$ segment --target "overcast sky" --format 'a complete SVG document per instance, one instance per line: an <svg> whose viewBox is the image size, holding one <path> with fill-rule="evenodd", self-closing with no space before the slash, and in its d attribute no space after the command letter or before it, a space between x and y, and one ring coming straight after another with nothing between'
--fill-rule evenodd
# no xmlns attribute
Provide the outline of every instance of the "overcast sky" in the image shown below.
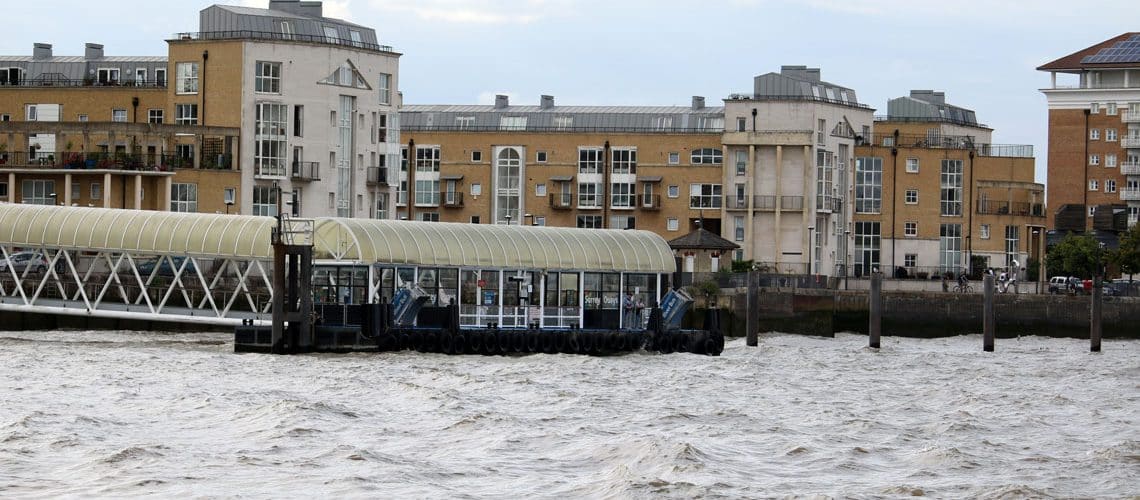
<svg viewBox="0 0 1140 500"><path fill-rule="evenodd" d="M1047 105L1039 89L1049 86L1049 75L1035 70L1037 66L1127 31L1140 31L1140 1L1132 0L958 0L954 2L887 0L336 0L324 2L325 14L375 28L381 41L401 53L400 86L406 104L490 104L495 93L509 94L513 104L537 104L540 94L554 95L559 105L688 105L692 95L706 96L712 105L732 93L751 93L752 76L778 70L781 65L798 64L821 68L824 80L855 89L860 101L885 114L887 100L920 88L944 91L950 103L975 110L980 121L995 129L993 143L1035 145L1038 182L1045 182ZM0 55L30 55L33 42L52 43L55 55L82 55L84 42L104 43L106 55L166 55L165 39L175 32L197 30L198 10L217 2L202 0L106 0L102 2L63 0L4 0L5 28L0 41ZM235 0L223 3L266 8L269 0Z"/></svg>

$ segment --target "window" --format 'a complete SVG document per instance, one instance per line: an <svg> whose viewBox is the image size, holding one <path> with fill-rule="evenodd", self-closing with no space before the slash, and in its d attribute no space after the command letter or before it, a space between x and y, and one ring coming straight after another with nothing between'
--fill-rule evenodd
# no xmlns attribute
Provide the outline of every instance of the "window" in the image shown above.
<svg viewBox="0 0 1140 500"><path fill-rule="evenodd" d="M748 152L743 150L735 150L735 154L736 176L745 176L746 174Z"/></svg>
<svg viewBox="0 0 1140 500"><path fill-rule="evenodd" d="M545 216L536 216L535 215L533 224L536 226L545 226L546 224L546 220Z"/></svg>
<svg viewBox="0 0 1140 500"><path fill-rule="evenodd" d="M599 215L579 215L577 218L577 222L576 227L581 228L602 228L602 217Z"/></svg>
<svg viewBox="0 0 1140 500"><path fill-rule="evenodd" d="M175 110L176 114L175 119L175 124L188 125L197 125L198 108L198 104L175 104Z"/></svg>
<svg viewBox="0 0 1140 500"><path fill-rule="evenodd" d="M1091 191L1095 191L1099 190L1099 187L1098 180L1094 179L1090 179L1088 185L1088 190Z"/></svg>
<svg viewBox="0 0 1140 500"><path fill-rule="evenodd" d="M387 117L388 119L388 114L381 113L376 117L377 123L377 141L381 143L387 142L388 122Z"/></svg>
<svg viewBox="0 0 1140 500"><path fill-rule="evenodd" d="M194 62L182 62L176 64L176 93L181 94L194 94L198 92L198 63Z"/></svg>
<svg viewBox="0 0 1140 500"><path fill-rule="evenodd" d="M0 85L20 85L21 81L23 80L24 70L20 68L16 68L0 68Z"/></svg>
<svg viewBox="0 0 1140 500"><path fill-rule="evenodd" d="M349 32L351 41L353 46L357 47L361 47L363 45L361 32L356 30L350 30Z"/></svg>
<svg viewBox="0 0 1140 500"><path fill-rule="evenodd" d="M1100 138L1100 133L1099 129L1090 129L1089 134L1089 139L1092 140L1099 140Z"/></svg>
<svg viewBox="0 0 1140 500"><path fill-rule="evenodd" d="M97 82L104 85L117 85L120 80L120 69L116 68L99 68L97 72Z"/></svg>
<svg viewBox="0 0 1140 500"><path fill-rule="evenodd" d="M482 160L482 155L481 151L471 151L471 162L481 162Z"/></svg>
<svg viewBox="0 0 1140 500"><path fill-rule="evenodd" d="M1090 114L1098 114L1099 112L1099 103L1093 102L1094 103L1090 103Z"/></svg>
<svg viewBox="0 0 1140 500"><path fill-rule="evenodd" d="M545 197L547 194L546 183L540 183L535 185L535 195L539 197Z"/></svg>
<svg viewBox="0 0 1140 500"><path fill-rule="evenodd" d="M455 128L458 130L465 130L473 128L475 123L475 116L457 116L456 119Z"/></svg>
<svg viewBox="0 0 1140 500"><path fill-rule="evenodd" d="M113 109L112 112L111 122L127 122L127 113L126 109Z"/></svg>
<svg viewBox="0 0 1140 500"><path fill-rule="evenodd" d="M270 186L254 186L252 195L253 205L253 215L275 217L277 214L277 189Z"/></svg>
<svg viewBox="0 0 1140 500"><path fill-rule="evenodd" d="M538 151L536 154L536 162L539 163L546 163L548 160L548 153L545 151Z"/></svg>
<svg viewBox="0 0 1140 500"><path fill-rule="evenodd" d="M722 186L719 184L690 184L690 208L721 208L722 194Z"/></svg>
<svg viewBox="0 0 1140 500"><path fill-rule="evenodd" d="M255 105L254 164L254 174L262 176L286 176L287 148L286 127L287 106L283 104L262 102Z"/></svg>
<svg viewBox="0 0 1140 500"><path fill-rule="evenodd" d="M919 158L907 158L906 161L905 171L908 173L919 173Z"/></svg>
<svg viewBox="0 0 1140 500"><path fill-rule="evenodd" d="M323 32L325 37L325 41L329 43L336 43L339 39L339 35L336 27L328 26L323 26Z"/></svg>
<svg viewBox="0 0 1140 500"><path fill-rule="evenodd" d="M990 224L982 224L980 227L980 238L986 240L990 239Z"/></svg>
<svg viewBox="0 0 1140 500"><path fill-rule="evenodd" d="M961 251L962 245L961 224L940 224L940 266L943 271L958 271L961 267Z"/></svg>
<svg viewBox="0 0 1140 500"><path fill-rule="evenodd" d="M223 191L223 202L228 205L236 204L236 188L230 187L226 187Z"/></svg>
<svg viewBox="0 0 1140 500"><path fill-rule="evenodd" d="M817 142L820 146L825 144L825 140L826 120L822 119L818 119L817 124ZM827 90L829 94L829 98L832 90L829 88Z"/></svg>
<svg viewBox="0 0 1140 500"><path fill-rule="evenodd" d="M51 180L23 180L21 187L22 202L27 204L48 205L55 205L56 201L55 190L55 182Z"/></svg>
<svg viewBox="0 0 1140 500"><path fill-rule="evenodd" d="M255 92L279 94L281 91L281 62L256 61L255 66L256 70L255 77Z"/></svg>
<svg viewBox="0 0 1140 500"><path fill-rule="evenodd" d="M170 211L175 212L198 212L198 206L197 184L191 183L171 183L171 202Z"/></svg>
<svg viewBox="0 0 1140 500"><path fill-rule="evenodd" d="M634 207L635 199L635 185L632 183L611 183L611 207L616 208L630 208Z"/></svg>
<svg viewBox="0 0 1140 500"><path fill-rule="evenodd" d="M694 150L691 154L691 164L721 164L723 161L722 152L720 149L712 148L703 148Z"/></svg>
<svg viewBox="0 0 1140 500"><path fill-rule="evenodd" d="M736 120L736 132L746 132L746 118L742 117L738 117Z"/></svg>
<svg viewBox="0 0 1140 500"><path fill-rule="evenodd" d="M1112 102L1106 104L1106 114L1109 115L1116 115L1117 113L1117 107L1116 103Z"/></svg>
<svg viewBox="0 0 1140 500"><path fill-rule="evenodd" d="M1112 179L1106 179L1104 184L1106 193L1114 193L1117 191L1117 187L1116 180Z"/></svg>
<svg viewBox="0 0 1140 500"><path fill-rule="evenodd" d="M614 229L635 229L635 216L621 215L610 216L610 223L609 228Z"/></svg>
<svg viewBox="0 0 1140 500"><path fill-rule="evenodd" d="M599 148L579 148L579 155L578 170L579 174L596 174L603 173L602 168L602 150Z"/></svg>
<svg viewBox="0 0 1140 500"><path fill-rule="evenodd" d="M7 201L9 196L8 187L8 182L0 182L0 200Z"/></svg>
<svg viewBox="0 0 1140 500"><path fill-rule="evenodd" d="M71 200L74 201L80 200L82 192L81 189L81 184L78 182L71 182Z"/></svg>
<svg viewBox="0 0 1140 500"><path fill-rule="evenodd" d="M944 216L962 216L962 195L963 183L962 176L963 162L960 160L942 160L941 173L941 186L940 213ZM959 227L959 238L960 236L960 225Z"/></svg>
<svg viewBox="0 0 1140 500"><path fill-rule="evenodd" d="M1109 128L1110 129L1105 129L1105 140L1111 142L1117 141L1118 137L1117 134L1117 130Z"/></svg>
<svg viewBox="0 0 1140 500"><path fill-rule="evenodd" d="M1005 251L1005 267L1009 268L1014 266L1014 262L1018 261L1019 247L1019 227L1012 225L1006 226ZM1017 273L1018 269L1014 269L1013 272Z"/></svg>
<svg viewBox="0 0 1140 500"><path fill-rule="evenodd" d="M904 254L904 267L912 268L916 266L917 254L912 253Z"/></svg>
<svg viewBox="0 0 1140 500"><path fill-rule="evenodd" d="M915 189L909 189L905 191L905 204L918 204L918 191Z"/></svg>
<svg viewBox="0 0 1140 500"><path fill-rule="evenodd" d="M426 222L439 222L439 212L420 212L420 220Z"/></svg>
<svg viewBox="0 0 1140 500"><path fill-rule="evenodd" d="M479 224L481 219L479 215L472 215L470 219L470 223L473 224Z"/></svg>
<svg viewBox="0 0 1140 500"><path fill-rule="evenodd" d="M476 197L481 195L481 184L479 183L473 183L471 186L471 195Z"/></svg>
<svg viewBox="0 0 1140 500"><path fill-rule="evenodd" d="M291 193L291 215L295 217L300 217L302 212L301 204L303 197L301 188L294 188ZM382 198L385 195L381 195Z"/></svg>
<svg viewBox="0 0 1140 500"><path fill-rule="evenodd" d="M667 221L666 227L667 231L679 231L679 224L678 219L674 217L669 217Z"/></svg>
<svg viewBox="0 0 1140 500"><path fill-rule="evenodd" d="M293 136L299 137L303 137L304 110L304 106L300 105L295 105L293 108Z"/></svg>
<svg viewBox="0 0 1140 500"><path fill-rule="evenodd" d="M679 186L675 185L669 185L667 189L667 196L670 198L679 198Z"/></svg>
<svg viewBox="0 0 1140 500"><path fill-rule="evenodd" d="M101 183L93 182L90 186L90 198L93 200L98 200L102 198L102 194Z"/></svg>
<svg viewBox="0 0 1140 500"><path fill-rule="evenodd" d="M166 87L166 69L155 69L155 84L160 87Z"/></svg>
<svg viewBox="0 0 1140 500"><path fill-rule="evenodd" d="M0 122L7 122L11 120L11 116L10 115L5 113L6 114L0 114Z"/></svg>
<svg viewBox="0 0 1140 500"><path fill-rule="evenodd" d="M1099 155L1094 154L1089 156L1089 165L1095 166L1100 164L1100 159Z"/></svg>
<svg viewBox="0 0 1140 500"><path fill-rule="evenodd" d="M904 222L904 237L917 237L917 222L912 221Z"/></svg>
<svg viewBox="0 0 1140 500"><path fill-rule="evenodd" d="M673 126L673 117L662 116L664 117L657 117L656 124L656 130L670 130Z"/></svg>
<svg viewBox="0 0 1140 500"><path fill-rule="evenodd" d="M679 153L677 152L672 152L668 153L668 164L672 165L676 165L679 164Z"/></svg>
<svg viewBox="0 0 1140 500"><path fill-rule="evenodd" d="M600 208L600 201L598 195L600 185L595 183L579 183L578 188L579 193L578 200L578 204L579 208Z"/></svg>
<svg viewBox="0 0 1140 500"><path fill-rule="evenodd" d="M440 202L440 180L425 180L417 179L415 182L415 202L416 206L438 206Z"/></svg>
<svg viewBox="0 0 1140 500"><path fill-rule="evenodd" d="M734 216L734 237L735 241L744 241L745 237L745 222L743 216Z"/></svg>
<svg viewBox="0 0 1140 500"><path fill-rule="evenodd" d="M148 123L157 124L162 124L164 116L164 109L148 109Z"/></svg>
<svg viewBox="0 0 1140 500"><path fill-rule="evenodd" d="M854 222L854 244L855 276L862 276L878 270L880 263L881 229L880 222Z"/></svg>
<svg viewBox="0 0 1140 500"><path fill-rule="evenodd" d="M1115 153L1110 153L1105 155L1105 164L1106 168L1115 168L1117 165L1117 157Z"/></svg>
<svg viewBox="0 0 1140 500"><path fill-rule="evenodd" d="M76 119L80 122L85 122L89 121L89 118L87 114L79 114Z"/></svg>
<svg viewBox="0 0 1140 500"><path fill-rule="evenodd" d="M500 130L526 130L527 116L502 116L500 120Z"/></svg>
<svg viewBox="0 0 1140 500"><path fill-rule="evenodd" d="M379 96L379 103L385 105L391 104L391 74L384 73L380 73L378 82Z"/></svg>
<svg viewBox="0 0 1140 500"><path fill-rule="evenodd" d="M611 163L612 173L616 175L627 174L635 174L637 163L637 150L634 148L613 148L611 152Z"/></svg>
<svg viewBox="0 0 1140 500"><path fill-rule="evenodd" d="M1094 217L1095 215L1096 210L1096 206L1088 206L1088 217Z"/></svg>
<svg viewBox="0 0 1140 500"><path fill-rule="evenodd" d="M882 183L882 158L874 157L860 157L855 159L855 212L877 214L881 209Z"/></svg>

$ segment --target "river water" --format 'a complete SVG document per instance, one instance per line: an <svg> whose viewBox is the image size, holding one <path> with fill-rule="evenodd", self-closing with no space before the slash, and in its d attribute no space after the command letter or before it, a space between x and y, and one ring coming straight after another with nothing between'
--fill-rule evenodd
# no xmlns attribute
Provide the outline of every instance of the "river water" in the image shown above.
<svg viewBox="0 0 1140 500"><path fill-rule="evenodd" d="M782 496L990 498L1127 497L1140 495L1140 341L1105 341L1102 354L1088 353L1088 341L1031 337L998 340L996 353L983 353L978 335L928 340L884 338L881 351L865 349L866 337L842 334L833 339L773 334L762 336L758 349L730 339L723 356L639 354L605 358L565 355L490 357L411 353L281 356L232 353L231 335L59 331L0 333L0 498L35 498L64 496L489 498L750 498Z"/></svg>

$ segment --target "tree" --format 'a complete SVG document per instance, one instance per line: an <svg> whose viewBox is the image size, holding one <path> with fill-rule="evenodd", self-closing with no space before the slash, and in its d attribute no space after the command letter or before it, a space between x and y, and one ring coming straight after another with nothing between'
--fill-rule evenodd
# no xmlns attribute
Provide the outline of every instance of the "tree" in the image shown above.
<svg viewBox="0 0 1140 500"><path fill-rule="evenodd" d="M1069 233L1047 253L1046 264L1049 275L1053 276L1064 275L1071 275L1083 278L1089 278L1100 273L1106 252L1090 234L1076 235Z"/></svg>
<svg viewBox="0 0 1140 500"><path fill-rule="evenodd" d="M1135 224L1128 231L1124 232L1119 235L1119 248L1111 253L1109 258L1112 263L1119 267L1122 274L1132 275L1140 272L1140 224Z"/></svg>

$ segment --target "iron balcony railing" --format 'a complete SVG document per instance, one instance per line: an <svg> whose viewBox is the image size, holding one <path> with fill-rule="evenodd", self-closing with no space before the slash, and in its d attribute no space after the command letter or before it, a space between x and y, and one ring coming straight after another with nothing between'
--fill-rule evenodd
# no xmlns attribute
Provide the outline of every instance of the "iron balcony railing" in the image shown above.
<svg viewBox="0 0 1140 500"><path fill-rule="evenodd" d="M0 87L8 86L15 87L108 87L113 88L130 87L153 88L166 88L168 82L167 79L131 79L100 80L93 78L84 78L80 79L70 78L58 73L43 73L39 77L8 80L9 79L0 80Z"/></svg>
<svg viewBox="0 0 1140 500"><path fill-rule="evenodd" d="M1122 114L1122 122L1127 123L1140 123L1140 112L1135 113L1128 111L1124 111Z"/></svg>
<svg viewBox="0 0 1140 500"><path fill-rule="evenodd" d="M575 198L574 193L551 193L548 195L550 207L554 209L567 210L572 209Z"/></svg>
<svg viewBox="0 0 1140 500"><path fill-rule="evenodd" d="M1122 175L1131 176L1135 176L1140 175L1140 162L1126 162L1121 164L1121 171Z"/></svg>
<svg viewBox="0 0 1140 500"><path fill-rule="evenodd" d="M870 106L856 102L853 98L848 100L836 99L831 99L824 97L816 97L812 95L766 95L744 94L731 94L729 100L780 101L806 101L819 102L863 109L873 109Z"/></svg>
<svg viewBox="0 0 1140 500"><path fill-rule="evenodd" d="M456 208L464 206L464 199L463 197L464 193L456 191L441 191L442 206Z"/></svg>
<svg viewBox="0 0 1140 500"><path fill-rule="evenodd" d="M804 196L781 196L780 206L781 210L798 211L802 211L804 208Z"/></svg>
<svg viewBox="0 0 1140 500"><path fill-rule="evenodd" d="M35 151L0 152L0 168L84 169L91 170L173 171L174 169L193 168L193 158L176 155L148 154L56 152L33 150ZM228 168L232 164L230 155L218 155L210 161L204 161L200 168Z"/></svg>
<svg viewBox="0 0 1140 500"><path fill-rule="evenodd" d="M625 126L621 127L607 126L577 125L568 126L546 125L536 125L528 124L523 128L495 124L489 125L451 125L431 124L410 122L409 115L414 115L420 112L405 112L401 116L403 120L400 125L400 130L404 132L428 131L447 132L505 132L580 133L586 132L595 133L616 133L620 132L656 134L720 134L724 132L723 127L709 128L703 128L695 126L684 127L678 126L662 127L650 126L646 127L634 126Z"/></svg>
<svg viewBox="0 0 1140 500"><path fill-rule="evenodd" d="M747 209L748 201L746 196L726 195L724 198L724 207L728 210L742 210Z"/></svg>
<svg viewBox="0 0 1140 500"><path fill-rule="evenodd" d="M1125 148L1140 148L1140 136L1126 136L1121 138L1121 146Z"/></svg>
<svg viewBox="0 0 1140 500"><path fill-rule="evenodd" d="M955 118L931 117L904 117L884 115L874 115L874 122L922 123L946 123L984 128L990 128L986 125L975 121L954 119Z"/></svg>
<svg viewBox="0 0 1140 500"><path fill-rule="evenodd" d="M391 53L395 52L391 46L366 43L338 37L334 38L329 36L245 30L236 30L232 31L184 32L173 34L173 40L250 40L297 41L302 42L334 45L374 51Z"/></svg>
<svg viewBox="0 0 1140 500"><path fill-rule="evenodd" d="M842 205L843 201L841 198L832 196L816 196L816 211L823 211L838 212L842 210Z"/></svg>
<svg viewBox="0 0 1140 500"><path fill-rule="evenodd" d="M990 200L978 200L976 207L976 213L983 215L1010 215L1021 216L1044 217L1045 213L1044 203L1014 202Z"/></svg>
<svg viewBox="0 0 1140 500"><path fill-rule="evenodd" d="M1124 189L1120 191L1121 201L1140 201L1140 189Z"/></svg>
<svg viewBox="0 0 1140 500"><path fill-rule="evenodd" d="M1025 158L1034 157L1033 145L1019 145L976 143L974 136L938 135L895 135L891 133L876 133L872 138L871 146L932 149L949 149L970 150L974 151L976 155L984 157L1002 157Z"/></svg>
<svg viewBox="0 0 1140 500"><path fill-rule="evenodd" d="M638 206L645 210L660 210L661 208L662 199L661 195L653 194L642 194L638 196Z"/></svg>
<svg viewBox="0 0 1140 500"><path fill-rule="evenodd" d="M368 185L387 185L388 181L387 177L388 169L385 167L371 166L367 168L367 176L366 181Z"/></svg>
<svg viewBox="0 0 1140 500"><path fill-rule="evenodd" d="M291 178L298 181L320 181L320 166L319 162L295 161L292 163Z"/></svg>
<svg viewBox="0 0 1140 500"><path fill-rule="evenodd" d="M775 211L777 203L776 201L777 197L773 195L754 195L754 204L753 206L754 210L767 211Z"/></svg>

